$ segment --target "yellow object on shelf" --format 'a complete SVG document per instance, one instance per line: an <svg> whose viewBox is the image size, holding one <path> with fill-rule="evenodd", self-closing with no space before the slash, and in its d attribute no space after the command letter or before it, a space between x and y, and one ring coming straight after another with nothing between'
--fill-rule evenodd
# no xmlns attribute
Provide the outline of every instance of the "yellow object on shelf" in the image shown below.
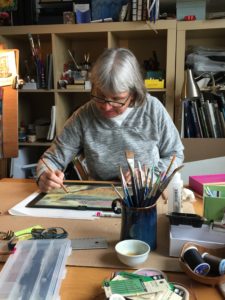
<svg viewBox="0 0 225 300"><path fill-rule="evenodd" d="M145 87L150 89L153 88L164 88L164 78L163 80L157 79L145 79Z"/></svg>

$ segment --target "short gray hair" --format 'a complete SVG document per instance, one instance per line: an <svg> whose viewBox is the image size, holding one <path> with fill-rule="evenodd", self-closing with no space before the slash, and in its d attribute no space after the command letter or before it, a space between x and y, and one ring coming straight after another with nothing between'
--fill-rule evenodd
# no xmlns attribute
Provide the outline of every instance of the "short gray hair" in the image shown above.
<svg viewBox="0 0 225 300"><path fill-rule="evenodd" d="M128 91L132 94L133 101L130 106L137 105L141 105L145 100L147 91L145 87L139 63L133 53L129 50L125 48L113 48L109 49L106 49L99 57L95 63L91 71L92 93L97 93L95 92L100 91L104 94L116 94Z"/></svg>

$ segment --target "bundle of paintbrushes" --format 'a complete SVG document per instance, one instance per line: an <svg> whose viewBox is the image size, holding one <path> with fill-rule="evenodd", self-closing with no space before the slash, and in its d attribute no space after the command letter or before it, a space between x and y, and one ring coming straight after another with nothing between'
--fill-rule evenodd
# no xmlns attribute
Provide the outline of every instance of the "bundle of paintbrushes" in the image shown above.
<svg viewBox="0 0 225 300"><path fill-rule="evenodd" d="M125 152L129 170L131 179L131 187L128 187L122 168L120 166L120 172L123 192L124 194L123 200L125 205L128 207L137 207L135 208L148 207L154 205L168 185L174 176L184 165L178 167L170 174L171 168L175 160L175 155L173 156L169 165L166 172L157 172L154 167L145 169L147 168L142 169L140 162L137 162L137 168L135 165L134 153L130 151Z"/></svg>

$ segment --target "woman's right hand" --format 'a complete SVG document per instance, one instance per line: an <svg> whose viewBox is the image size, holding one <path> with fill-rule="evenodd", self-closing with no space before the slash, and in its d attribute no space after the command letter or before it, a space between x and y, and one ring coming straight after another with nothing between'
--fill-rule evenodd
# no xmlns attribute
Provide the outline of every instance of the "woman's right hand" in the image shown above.
<svg viewBox="0 0 225 300"><path fill-rule="evenodd" d="M52 171L48 170L44 171L39 178L38 183L38 185L41 191L42 192L46 193L54 189L60 188L62 186L64 177L64 173L59 170Z"/></svg>

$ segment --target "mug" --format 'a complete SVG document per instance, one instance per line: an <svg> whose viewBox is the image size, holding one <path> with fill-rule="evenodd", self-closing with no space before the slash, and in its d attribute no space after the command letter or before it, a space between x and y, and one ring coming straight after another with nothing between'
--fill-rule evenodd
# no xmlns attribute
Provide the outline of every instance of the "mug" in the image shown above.
<svg viewBox="0 0 225 300"><path fill-rule="evenodd" d="M136 239L141 240L145 242L150 246L151 250L156 249L157 245L157 209L156 202L154 205L147 207L138 207L140 208L126 206L123 200L117 199L113 201L112 208L114 212L118 214L120 211L116 205L116 202L119 202L121 207L121 225L120 240L131 239Z"/></svg>

